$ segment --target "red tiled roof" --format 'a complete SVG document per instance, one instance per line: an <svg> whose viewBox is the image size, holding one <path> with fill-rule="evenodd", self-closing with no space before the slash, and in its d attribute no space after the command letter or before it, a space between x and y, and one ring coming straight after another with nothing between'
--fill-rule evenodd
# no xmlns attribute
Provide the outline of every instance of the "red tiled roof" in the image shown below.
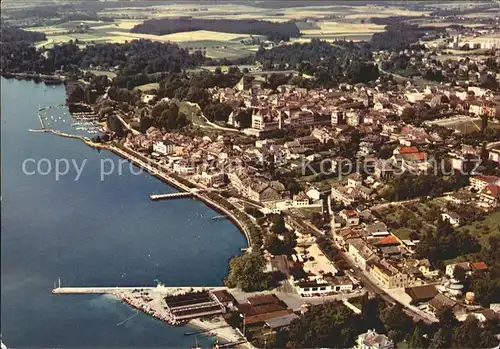
<svg viewBox="0 0 500 349"><path fill-rule="evenodd" d="M487 191L489 194L490 195L495 198L500 198L500 186L496 185L490 185L488 186L487 187Z"/></svg>
<svg viewBox="0 0 500 349"><path fill-rule="evenodd" d="M418 153L420 153L419 152L418 148L414 146L409 146L411 147L402 147L399 149L399 153L401 154Z"/></svg>
<svg viewBox="0 0 500 349"><path fill-rule="evenodd" d="M387 245L398 245L400 244L397 238L391 235L389 236L380 238L377 242L376 245L380 246Z"/></svg>
<svg viewBox="0 0 500 349"><path fill-rule="evenodd" d="M491 183L495 183L495 182L500 180L500 177L494 176L485 176L479 175L481 176L477 176L473 177L474 179L479 180L486 181L484 182Z"/></svg>
<svg viewBox="0 0 500 349"><path fill-rule="evenodd" d="M471 262L470 265L471 269L476 270L486 270L488 267L486 263L484 262Z"/></svg>
<svg viewBox="0 0 500 349"><path fill-rule="evenodd" d="M348 217L357 217L358 215L358 213L356 211L352 210L343 210L342 213Z"/></svg>
<svg viewBox="0 0 500 349"><path fill-rule="evenodd" d="M422 161L426 160L426 153L421 152L412 154L413 159L416 160Z"/></svg>

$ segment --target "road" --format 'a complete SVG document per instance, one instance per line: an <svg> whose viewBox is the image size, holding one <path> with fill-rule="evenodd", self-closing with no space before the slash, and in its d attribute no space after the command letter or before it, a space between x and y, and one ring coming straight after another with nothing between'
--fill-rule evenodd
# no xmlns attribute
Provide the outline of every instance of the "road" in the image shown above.
<svg viewBox="0 0 500 349"><path fill-rule="evenodd" d="M381 67L382 63L382 61L378 63L378 67L380 72L387 75L392 75L394 79L398 79L403 81L405 82L413 80L408 78L407 78L397 74L383 70Z"/></svg>
<svg viewBox="0 0 500 349"><path fill-rule="evenodd" d="M487 144L486 147L487 150L491 150L492 149L500 146L500 141L496 142L492 142Z"/></svg>
<svg viewBox="0 0 500 349"><path fill-rule="evenodd" d="M350 256L337 246L336 246L344 260L350 267L353 270L356 277L360 279L364 287L374 293L378 295L387 302L393 305L400 303L404 308L404 312L415 320L417 321L421 320L426 323L429 324L434 322L434 319L430 316L419 310L411 308L407 305L394 298L375 282L369 273L358 268Z"/></svg>
<svg viewBox="0 0 500 349"><path fill-rule="evenodd" d="M433 319L429 316L421 311L409 307L409 305L402 303L399 300L395 299L376 283L368 273L368 272L360 270L348 254L344 252L341 248L332 241L332 245L337 249L340 255L349 267L354 271L353 274L361 281L363 286L368 290L378 295L387 302L394 305L397 303L401 303L404 307L404 312L417 321L421 320L427 323L432 323ZM289 216L290 220L296 225L302 227L307 230L312 232L317 238L321 237L325 238L323 232L315 227L304 222L299 222L292 217ZM405 202L400 202L401 204Z"/></svg>
<svg viewBox="0 0 500 349"><path fill-rule="evenodd" d="M391 202L380 204L370 207L370 209L371 211L376 210L387 208L393 206L401 206L410 203L417 202L421 199L412 199L408 200Z"/></svg>
<svg viewBox="0 0 500 349"><path fill-rule="evenodd" d="M120 115L116 115L116 116L121 123L129 130L134 134L137 135L141 134L140 132L132 128Z"/></svg>

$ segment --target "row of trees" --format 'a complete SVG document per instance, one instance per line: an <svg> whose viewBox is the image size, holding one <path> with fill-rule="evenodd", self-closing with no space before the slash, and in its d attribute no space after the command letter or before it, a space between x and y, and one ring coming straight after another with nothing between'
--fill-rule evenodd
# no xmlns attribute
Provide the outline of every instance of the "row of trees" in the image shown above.
<svg viewBox="0 0 500 349"><path fill-rule="evenodd" d="M476 295L477 301L484 306L488 306L492 303L500 303L500 252L500 237L494 235L489 238L487 246L482 249L481 253L478 254L477 259L485 261L488 266L488 270L480 275L473 276L472 284L472 288Z"/></svg>
<svg viewBox="0 0 500 349"><path fill-rule="evenodd" d="M284 218L282 215L276 214L271 217L272 224L270 229L267 233L264 238L264 247L266 250L274 255L283 255L281 254L291 255L296 244L296 237L293 231L290 231L286 228Z"/></svg>
<svg viewBox="0 0 500 349"><path fill-rule="evenodd" d="M9 42L24 42L33 43L39 41L45 41L47 36L43 33L26 31L15 27L6 27L2 26L0 29L0 36L2 44Z"/></svg>
<svg viewBox="0 0 500 349"><path fill-rule="evenodd" d="M401 175L395 176L384 188L379 194L388 201L399 201L428 196L437 196L445 192L452 191L468 185L468 179L465 175L458 174L450 176L446 176L430 174L420 175L416 176L408 173L404 173Z"/></svg>
<svg viewBox="0 0 500 349"><path fill-rule="evenodd" d="M300 31L294 22L273 22L257 20L251 20L211 19L193 18L189 18L171 18L151 19L135 26L131 30L131 32L148 34L163 35L180 32L184 32L202 30L220 32L224 32L259 35L265 35L269 40L278 41L283 40L287 41L292 37L300 37Z"/></svg>

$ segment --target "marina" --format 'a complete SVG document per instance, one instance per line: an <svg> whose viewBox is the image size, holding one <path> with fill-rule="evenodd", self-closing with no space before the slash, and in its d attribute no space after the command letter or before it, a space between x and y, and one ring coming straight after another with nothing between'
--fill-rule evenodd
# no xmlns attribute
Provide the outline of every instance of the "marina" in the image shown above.
<svg viewBox="0 0 500 349"><path fill-rule="evenodd" d="M110 294L135 309L135 313L116 324L117 327L121 326L143 312L159 320L172 326L181 326L189 323L200 330L185 332L186 336L192 335L207 334L227 341L227 346L246 344L250 345L239 331L229 326L222 317L228 310L219 294L227 294L227 287L169 287L159 283L155 286L106 287L61 287L59 278L57 287L52 290L52 294L57 295L92 294Z"/></svg>

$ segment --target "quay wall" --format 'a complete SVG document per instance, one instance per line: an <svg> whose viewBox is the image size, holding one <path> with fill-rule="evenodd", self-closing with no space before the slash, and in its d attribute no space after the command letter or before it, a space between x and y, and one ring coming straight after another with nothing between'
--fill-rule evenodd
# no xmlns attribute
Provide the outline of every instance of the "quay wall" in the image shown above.
<svg viewBox="0 0 500 349"><path fill-rule="evenodd" d="M184 286L173 286L169 287L165 286L125 286L123 287L119 286L117 287L59 287L52 290L52 294L107 294L118 295L124 292L130 292L139 290L157 292L167 295L173 295L181 293L203 291L227 290L227 287L221 286L192 287Z"/></svg>
<svg viewBox="0 0 500 349"><path fill-rule="evenodd" d="M151 173L171 186L181 191L187 192L192 189L173 178L157 169L157 174L153 172L148 160L144 156L122 146L97 143L90 141L87 137L72 135L49 129L44 129L47 131L63 137L79 139L89 146L96 148L104 149L112 152L119 156L127 159L139 166L146 169ZM248 247L252 246L251 236L248 229L230 210L207 197L201 194L197 194L194 196L203 202L212 209L227 216L244 235L246 237ZM192 186L196 187L196 184L190 183Z"/></svg>
<svg viewBox="0 0 500 349"><path fill-rule="evenodd" d="M195 197L204 202L208 206L216 211L225 215L229 218L246 237L248 246L251 247L252 243L250 233L247 227L229 210L223 206L212 200L206 196L201 194L196 194ZM189 191L190 188L179 182L171 177L167 175L164 172L160 175L157 176L168 184L182 191ZM136 154L132 154L128 151L124 150L120 147L126 154L130 154L127 156L122 153L117 153L115 148L114 152L129 159L133 162L140 166L146 165L141 161L147 161L146 157L143 160L137 159ZM141 154L137 154L142 157L144 157ZM197 186L195 184L191 183L193 186ZM113 151L113 147L111 147L111 151Z"/></svg>

